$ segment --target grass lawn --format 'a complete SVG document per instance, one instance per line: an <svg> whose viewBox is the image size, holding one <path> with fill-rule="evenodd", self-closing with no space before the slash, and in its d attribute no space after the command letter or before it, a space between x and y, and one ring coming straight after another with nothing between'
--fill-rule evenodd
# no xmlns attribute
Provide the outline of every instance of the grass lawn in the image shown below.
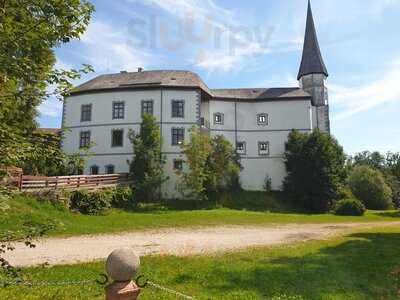
<svg viewBox="0 0 400 300"><path fill-rule="evenodd" d="M5 211L0 211L0 231L20 229L25 222L42 222L50 219L57 224L57 228L49 233L49 235L58 236L62 235L66 236L70 235L93 234L173 227L228 225L258 225L300 223L326 223L349 222L372 222L400 220L400 213L396 211L376 212L371 211L362 217L344 217L327 214L316 215L301 213L296 213L294 209L284 205L274 196L265 197L265 195L247 193L243 195L240 205L248 209L228 209L229 208L194 210L153 209L148 211L130 212L119 210L112 210L104 216L88 216L70 212L64 209L58 208L49 203L22 196L17 196L9 201L10 209Z"/></svg>
<svg viewBox="0 0 400 300"><path fill-rule="evenodd" d="M152 256L142 258L142 272L158 283L191 295L197 299L331 299L350 299L354 300L375 299L396 299L400 281L389 273L400 268L400 228L378 228L373 230L363 231L329 241L316 241L276 247L255 249L221 255L188 257ZM25 299L103 299L104 295L101 286L93 285L84 287L12 287L0 288L0 299ZM95 262L79 265L22 269L22 273L34 280L59 280L92 278L104 271L104 262ZM151 288L144 288L141 300L178 299Z"/></svg>

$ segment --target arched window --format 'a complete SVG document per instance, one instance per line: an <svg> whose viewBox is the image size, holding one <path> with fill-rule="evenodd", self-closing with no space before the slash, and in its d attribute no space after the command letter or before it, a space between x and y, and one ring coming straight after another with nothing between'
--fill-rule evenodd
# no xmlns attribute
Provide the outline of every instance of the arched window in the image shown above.
<svg viewBox="0 0 400 300"><path fill-rule="evenodd" d="M90 171L91 175L98 175L99 173L99 167L96 165L94 165L90 167Z"/></svg>
<svg viewBox="0 0 400 300"><path fill-rule="evenodd" d="M106 174L114 174L115 172L115 166L110 164L111 165L106 165L105 168Z"/></svg>

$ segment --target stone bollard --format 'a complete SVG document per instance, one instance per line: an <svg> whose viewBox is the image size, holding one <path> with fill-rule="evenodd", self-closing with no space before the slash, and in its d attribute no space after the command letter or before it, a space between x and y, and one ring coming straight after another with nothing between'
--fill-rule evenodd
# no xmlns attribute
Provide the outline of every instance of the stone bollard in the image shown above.
<svg viewBox="0 0 400 300"><path fill-rule="evenodd" d="M135 300L139 298L140 289L132 279L138 272L140 264L140 260L133 250L128 248L121 248L113 251L108 257L106 263L106 273L113 279L112 283L106 286L106 300Z"/></svg>

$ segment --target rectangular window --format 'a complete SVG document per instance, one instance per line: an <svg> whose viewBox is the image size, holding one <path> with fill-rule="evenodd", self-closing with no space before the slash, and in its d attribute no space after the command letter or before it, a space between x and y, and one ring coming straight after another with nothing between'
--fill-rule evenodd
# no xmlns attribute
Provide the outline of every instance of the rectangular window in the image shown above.
<svg viewBox="0 0 400 300"><path fill-rule="evenodd" d="M179 145L183 144L184 140L184 128L172 128L172 145Z"/></svg>
<svg viewBox="0 0 400 300"><path fill-rule="evenodd" d="M173 162L173 169L175 170L182 171L183 167L183 161L179 159L175 159Z"/></svg>
<svg viewBox="0 0 400 300"><path fill-rule="evenodd" d="M215 113L214 116L214 124L219 125L223 125L224 123L224 114L220 113Z"/></svg>
<svg viewBox="0 0 400 300"><path fill-rule="evenodd" d="M184 100L172 100L172 117L175 118L184 118Z"/></svg>
<svg viewBox="0 0 400 300"><path fill-rule="evenodd" d="M115 119L124 119L124 115L125 103L122 101L117 101L113 102L112 118Z"/></svg>
<svg viewBox="0 0 400 300"><path fill-rule="evenodd" d="M264 155L269 155L269 142L258 142L259 154L259 155L266 156Z"/></svg>
<svg viewBox="0 0 400 300"><path fill-rule="evenodd" d="M123 130L121 129L117 129L119 130L112 130L112 147L122 147L123 145Z"/></svg>
<svg viewBox="0 0 400 300"><path fill-rule="evenodd" d="M80 140L79 147L82 148L89 147L90 145L90 131L81 131L80 134Z"/></svg>
<svg viewBox="0 0 400 300"><path fill-rule="evenodd" d="M90 167L90 171L91 175L98 175L99 173L99 167L96 165Z"/></svg>
<svg viewBox="0 0 400 300"><path fill-rule="evenodd" d="M141 104L141 110L142 118L145 113L148 114L153 115L153 100L143 100Z"/></svg>
<svg viewBox="0 0 400 300"><path fill-rule="evenodd" d="M262 113L263 114L258 114L257 117L257 124L260 125L268 125L268 114Z"/></svg>
<svg viewBox="0 0 400 300"><path fill-rule="evenodd" d="M244 142L237 142L237 148L236 146L237 152L238 154L242 154L242 155L246 154L246 143Z"/></svg>
<svg viewBox="0 0 400 300"><path fill-rule="evenodd" d="M113 174L115 173L115 169L114 165L109 165L105 166L106 175L107 174Z"/></svg>
<svg viewBox="0 0 400 300"><path fill-rule="evenodd" d="M81 106L81 122L90 121L91 121L92 104L85 104Z"/></svg>

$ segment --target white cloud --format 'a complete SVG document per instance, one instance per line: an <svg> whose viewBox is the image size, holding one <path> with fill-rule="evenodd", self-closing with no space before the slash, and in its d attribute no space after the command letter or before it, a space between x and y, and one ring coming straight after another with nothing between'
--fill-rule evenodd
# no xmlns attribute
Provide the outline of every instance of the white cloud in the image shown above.
<svg viewBox="0 0 400 300"><path fill-rule="evenodd" d="M114 26L103 21L94 20L89 25L85 34L81 37L81 41L83 44L82 54L89 63L94 66L96 72L105 72L125 70L131 71L136 70L137 67L144 67L149 66L150 62L154 62L154 57L150 54L133 46L133 43L129 43L127 35L124 32L120 31Z"/></svg>
<svg viewBox="0 0 400 300"><path fill-rule="evenodd" d="M242 68L256 56L265 54L269 52L268 45L272 29L268 28L262 32L258 28L254 28L240 23L239 19L233 12L218 5L212 0L145 0L144 3L158 7L179 20L184 28L190 32L195 27L200 27L204 36L203 41L191 52L195 54L189 60L197 66L210 71L219 71L228 72ZM185 44L187 47L196 46L190 38L186 37ZM137 0L129 0L133 3Z"/></svg>
<svg viewBox="0 0 400 300"><path fill-rule="evenodd" d="M348 118L353 115L362 112L375 108L383 104L396 101L400 101L400 59L399 59L393 63L385 74L379 79L369 84L358 86L348 87L331 84L329 87L331 94L331 103L340 111L332 117L336 120L339 120Z"/></svg>

